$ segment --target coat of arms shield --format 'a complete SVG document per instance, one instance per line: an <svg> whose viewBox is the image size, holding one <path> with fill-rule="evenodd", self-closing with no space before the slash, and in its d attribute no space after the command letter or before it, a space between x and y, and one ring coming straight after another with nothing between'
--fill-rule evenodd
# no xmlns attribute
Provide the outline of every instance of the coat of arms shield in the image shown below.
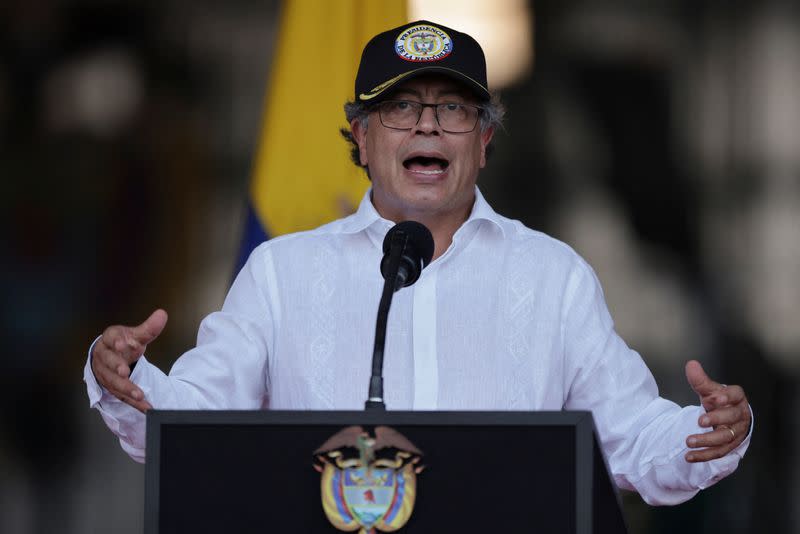
<svg viewBox="0 0 800 534"><path fill-rule="evenodd" d="M321 493L324 512L333 526L340 530L349 532L359 530L359 534L374 534L378 531L393 532L405 525L412 513L416 496L417 476L423 468L420 463L423 454L409 441L396 431L388 427L376 426L374 438L361 427L354 426L346 428L332 437L314 453L316 470L321 473Z"/></svg>

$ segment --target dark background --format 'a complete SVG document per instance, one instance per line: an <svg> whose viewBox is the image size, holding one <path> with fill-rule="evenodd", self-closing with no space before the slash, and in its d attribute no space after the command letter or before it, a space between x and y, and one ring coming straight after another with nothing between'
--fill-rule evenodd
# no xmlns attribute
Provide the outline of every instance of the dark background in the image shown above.
<svg viewBox="0 0 800 534"><path fill-rule="evenodd" d="M800 8L789 0L549 1L531 2L534 68L501 90L510 114L479 185L497 210L567 242L588 259L598 273L621 335L647 360L665 396L684 404L696 401L683 376L684 361L697 357L720 382L744 384L755 413L756 431L750 450L736 474L680 507L651 509L633 494L624 499L632 532L800 532L800 456L800 393L800 100ZM141 532L144 469L123 454L97 414L89 411L81 376L89 344L109 323L137 324L159 305L170 311L170 323L148 355L165 369L193 343L199 319L220 306L232 274L279 11L277 1L8 0L0 4L0 257L3 303L0 331L5 342L0 368L0 531L20 533Z"/></svg>

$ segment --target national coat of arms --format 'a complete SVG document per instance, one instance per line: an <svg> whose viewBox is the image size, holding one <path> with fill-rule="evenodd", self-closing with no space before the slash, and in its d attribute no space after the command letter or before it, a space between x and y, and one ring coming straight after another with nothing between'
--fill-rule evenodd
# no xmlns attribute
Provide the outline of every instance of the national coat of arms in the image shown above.
<svg viewBox="0 0 800 534"><path fill-rule="evenodd" d="M453 43L448 34L441 29L432 25L422 24L405 29L397 38L395 42L395 51L402 58L409 61L437 61L446 57L453 51Z"/></svg>
<svg viewBox="0 0 800 534"><path fill-rule="evenodd" d="M348 532L359 530L359 534L374 534L378 531L393 532L403 527L411 516L415 504L417 475L424 469L421 464L422 454L413 444L398 432L386 426L376 426L373 437L360 426L352 426L344 429L332 437L314 453L314 468L321 473L321 492L323 509L328 519L335 528Z"/></svg>

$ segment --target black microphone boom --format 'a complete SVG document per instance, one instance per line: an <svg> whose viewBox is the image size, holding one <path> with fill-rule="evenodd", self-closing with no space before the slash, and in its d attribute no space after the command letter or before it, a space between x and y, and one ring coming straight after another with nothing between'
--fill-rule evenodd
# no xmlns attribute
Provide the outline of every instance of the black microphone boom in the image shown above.
<svg viewBox="0 0 800 534"><path fill-rule="evenodd" d="M385 410L382 371L387 321L392 298L395 291L413 284L419 277L423 268L430 263L434 250L434 242L430 231L423 224L413 221L403 221L388 231L383 243L384 256L379 267L385 281L377 315L375 340L372 363L372 372L370 380L368 398L365 404L366 410Z"/></svg>

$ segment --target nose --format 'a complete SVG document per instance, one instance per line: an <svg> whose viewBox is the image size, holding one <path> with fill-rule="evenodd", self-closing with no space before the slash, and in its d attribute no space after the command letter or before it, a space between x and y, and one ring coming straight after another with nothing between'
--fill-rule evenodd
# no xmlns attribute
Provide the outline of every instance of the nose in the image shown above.
<svg viewBox="0 0 800 534"><path fill-rule="evenodd" d="M415 133L439 135L442 132L436 116L435 108L431 106L425 106L423 109L415 128Z"/></svg>

